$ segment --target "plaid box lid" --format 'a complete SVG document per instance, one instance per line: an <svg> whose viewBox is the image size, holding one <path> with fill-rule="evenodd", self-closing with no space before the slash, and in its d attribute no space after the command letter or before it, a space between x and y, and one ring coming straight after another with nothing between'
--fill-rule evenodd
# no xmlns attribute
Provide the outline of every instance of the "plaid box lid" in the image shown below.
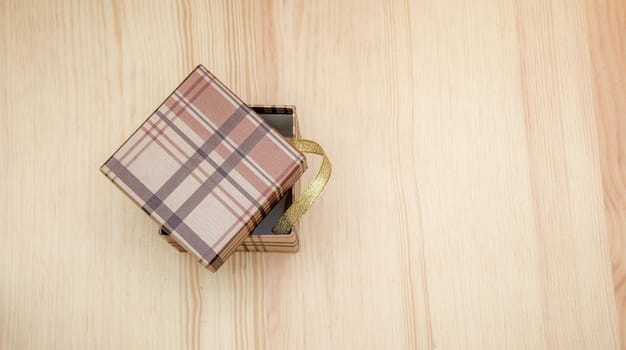
<svg viewBox="0 0 626 350"><path fill-rule="evenodd" d="M136 202L188 251L196 256L205 267L214 272L254 228L288 189L297 181L307 167L304 156L287 142L205 68L199 65L158 108L102 166L101 171Z"/></svg>
<svg viewBox="0 0 626 350"><path fill-rule="evenodd" d="M269 212L246 238L242 242L236 249L237 252L289 252L294 253L299 250L298 229L297 221L291 228L290 232L286 234L277 234L272 231L273 227L278 221L279 217L299 198L299 190L300 179L281 198L277 204L273 206ZM247 105L262 118L267 123L277 131L284 137L296 139L300 139L301 137L297 114L296 107L292 105L252 105ZM164 230L160 228L158 233L159 237L166 241L174 248L180 252L187 252L184 248Z"/></svg>

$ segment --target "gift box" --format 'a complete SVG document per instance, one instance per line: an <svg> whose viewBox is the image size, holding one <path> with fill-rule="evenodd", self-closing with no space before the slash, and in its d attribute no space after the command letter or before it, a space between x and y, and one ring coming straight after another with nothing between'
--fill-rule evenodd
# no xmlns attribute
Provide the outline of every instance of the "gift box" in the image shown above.
<svg viewBox="0 0 626 350"><path fill-rule="evenodd" d="M298 252L299 244L297 233L297 224L293 226L288 234L276 234L271 231L274 226L287 209L296 199L298 195L300 186L299 181L294 185L270 211L248 237L246 237L242 243L237 249L237 251L259 252ZM284 137L299 139L301 136L295 106L257 105L250 105L251 109L255 112ZM174 240L170 236L165 229L161 228L159 234L164 239L181 252L187 251Z"/></svg>
<svg viewBox="0 0 626 350"><path fill-rule="evenodd" d="M194 255L202 265L213 271L217 270L254 230L270 211L296 183L306 168L305 157L252 109L243 102L203 66L198 66L101 167L102 172L156 221L160 223L165 236L179 247Z"/></svg>

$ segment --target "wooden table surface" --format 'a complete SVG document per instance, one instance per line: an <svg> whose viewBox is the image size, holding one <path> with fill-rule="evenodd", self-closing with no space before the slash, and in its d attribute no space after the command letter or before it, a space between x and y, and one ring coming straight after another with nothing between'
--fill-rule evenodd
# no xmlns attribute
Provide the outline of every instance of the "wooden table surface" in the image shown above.
<svg viewBox="0 0 626 350"><path fill-rule="evenodd" d="M374 349L434 348L439 349L626 349L626 2L618 0L332 1L47 1L1 0L0 9L0 219L3 229L0 251L0 346L4 349L155 349L159 348ZM334 162L334 175L325 193L301 223L301 251L297 254L237 254L216 275L201 268L190 256L177 252L156 236L157 226L98 171L98 167L197 64L204 64L249 103L297 105L304 136L321 142Z"/></svg>

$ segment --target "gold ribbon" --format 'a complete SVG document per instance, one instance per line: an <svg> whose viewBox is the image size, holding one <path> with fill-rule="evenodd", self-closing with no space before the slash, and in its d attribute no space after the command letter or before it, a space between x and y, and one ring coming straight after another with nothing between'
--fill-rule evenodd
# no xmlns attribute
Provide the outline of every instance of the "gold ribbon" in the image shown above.
<svg viewBox="0 0 626 350"><path fill-rule="evenodd" d="M308 210L323 191L331 176L332 167L329 159L320 145L313 141L301 139L286 139L289 143L302 153L316 154L322 156L322 163L316 176L299 197L285 212L279 219L272 229L273 233L278 234L288 234L291 229Z"/></svg>

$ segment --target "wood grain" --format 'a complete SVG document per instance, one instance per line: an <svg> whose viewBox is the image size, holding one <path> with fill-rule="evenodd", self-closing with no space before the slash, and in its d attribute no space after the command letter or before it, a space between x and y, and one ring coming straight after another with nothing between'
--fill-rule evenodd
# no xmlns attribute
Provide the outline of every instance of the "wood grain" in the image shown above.
<svg viewBox="0 0 626 350"><path fill-rule="evenodd" d="M626 104L626 46L623 39L626 28L626 4L622 1L588 1L587 5L590 46L590 53L594 78L594 102L603 185L605 213L609 238L610 257L612 265L613 278L622 347L626 347L626 175Z"/></svg>
<svg viewBox="0 0 626 350"><path fill-rule="evenodd" d="M420 348L453 349L626 349L626 172L625 3L619 0L333 1L156 1L2 0L0 6L0 220L5 226L0 253L0 345L1 349L84 348L397 349ZM157 226L98 172L98 167L195 65L202 63L251 104L296 104L304 136L321 142L334 163L333 177L323 196L301 223L301 249L298 254L240 253L213 275L157 237Z"/></svg>

